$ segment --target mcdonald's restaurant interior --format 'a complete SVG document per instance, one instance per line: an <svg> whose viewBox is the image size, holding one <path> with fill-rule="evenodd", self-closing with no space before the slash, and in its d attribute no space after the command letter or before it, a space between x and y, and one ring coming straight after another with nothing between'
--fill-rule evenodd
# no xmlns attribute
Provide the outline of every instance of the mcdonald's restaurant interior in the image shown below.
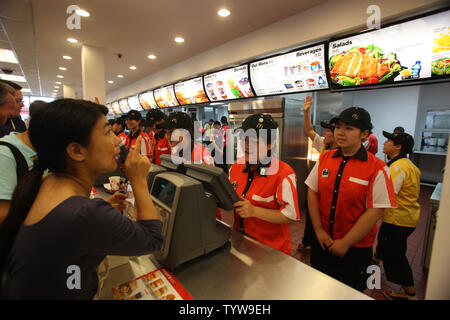
<svg viewBox="0 0 450 320"><path fill-rule="evenodd" d="M310 119L314 131L321 136L326 130L320 123L328 122L349 107L357 106L369 111L377 144L374 156L388 163L382 148L387 139L383 134L399 126L414 139L413 151L407 157L420 171L420 216L417 226L407 240L406 256L412 271L417 300L450 300L449 268L450 208L450 170L446 170L450 128L450 12L447 1L433 0L368 1L346 0L223 0L154 0L150 1L90 0L1 0L0 8L0 78L21 84L24 103L20 118L28 120L30 104L37 100L49 102L62 98L81 99L95 101L108 107L107 120L116 119L135 109L145 119L149 110L158 109L168 116L177 111L185 112L204 127L212 120L219 121L225 117L231 130L240 128L247 117L257 113L270 114L278 126L277 156L294 170L297 180L296 191L299 219L289 224L291 254L275 249L237 230L234 210L222 210L221 218L215 218L217 207L227 202L228 175L214 176L214 182L222 187L200 192L181 186L171 207L161 201L153 192L161 178L176 181L199 180L206 190L209 184L200 179L208 173L186 176L197 169L191 168L182 174L168 164L151 165L148 181L149 192L163 222L164 244L159 252L143 256L109 256L109 265L99 269L99 277L104 276L98 299L293 300L389 300L383 292L400 290L401 286L387 280L383 262L379 262L374 283L361 292L311 267L311 248L303 244L308 212L306 180L320 156L307 134L303 106L307 97L311 97ZM380 60L372 76L362 82L358 72L366 60ZM94 186L96 197L106 198L111 195L106 182ZM211 237L211 242L193 250L194 236ZM333 59L337 56L348 64L339 69ZM212 210L208 201L211 197L219 199ZM119 294L128 282L129 295ZM381 75L380 64L391 69ZM207 220L201 210L212 211ZM209 222L193 223L202 219ZM373 249L378 245L375 237Z"/></svg>

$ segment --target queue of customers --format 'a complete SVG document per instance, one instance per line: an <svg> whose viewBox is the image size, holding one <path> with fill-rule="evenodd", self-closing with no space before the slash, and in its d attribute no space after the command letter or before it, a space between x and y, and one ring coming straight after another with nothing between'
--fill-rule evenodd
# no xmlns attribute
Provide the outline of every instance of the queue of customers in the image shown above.
<svg viewBox="0 0 450 320"><path fill-rule="evenodd" d="M98 289L96 269L107 254L131 256L147 254L160 249L163 241L162 226L148 191L146 176L151 163L158 164L160 155L165 153L182 156L188 141L191 147L191 160L209 165L216 165L213 156L201 141L195 141L194 120L185 112L175 112L167 116L159 110L149 110L144 121L140 112L130 111L125 117L109 122L106 118L107 110L105 106L84 100L60 99L44 105L32 113L29 128L23 133L12 133L2 139L8 146L0 145L1 178L0 191L0 243L1 295L8 299L93 299ZM418 220L417 205L411 214L410 203L416 204L418 194L417 177L420 173L405 156L411 151L413 142L409 135L386 132L385 151L390 158L389 167L363 147L373 128L369 114L364 108L354 107L345 110L335 119L323 125L333 134L323 140L311 134L322 154L306 181L308 188L308 208L311 224L311 263L313 267L359 290L365 290L366 268L373 257L372 246L377 233L376 222L383 218L383 232L375 255L389 266L393 281L400 281L408 266L403 259L401 268L396 263L405 250L406 239ZM241 200L235 203L233 228L287 254L292 251L288 224L300 220L297 193L297 176L289 165L272 155L278 139L270 136L279 127L270 115L258 113L249 116L242 125L243 132L253 130L257 135L245 137L244 157L225 169ZM133 188L137 213L135 222L119 213L125 204L123 195L117 194L106 200L88 198L96 176L115 170L121 143L129 150L123 169ZM4 124L16 106L16 92L0 83L0 125ZM76 264L82 271L81 290L69 290L66 285L67 268ZM406 298L414 296L414 286L407 276L402 291L388 294L392 298ZM212 122L215 132L210 126L209 143L220 144L218 136L227 141L219 131L228 125ZM190 133L191 141L173 133L182 128ZM263 146L267 153L262 156L252 145ZM402 232L400 237L397 229L387 225L398 225ZM18 161L17 152L26 160ZM305 111L311 102L307 100L304 106ZM311 129L305 120L305 129ZM25 174L18 170L25 167ZM248 159L257 159L255 164Z"/></svg>

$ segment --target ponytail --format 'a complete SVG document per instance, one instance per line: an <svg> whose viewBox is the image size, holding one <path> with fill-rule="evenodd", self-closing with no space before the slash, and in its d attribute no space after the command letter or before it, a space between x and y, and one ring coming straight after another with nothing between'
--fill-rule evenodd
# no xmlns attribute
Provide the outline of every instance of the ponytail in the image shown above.
<svg viewBox="0 0 450 320"><path fill-rule="evenodd" d="M7 217L0 225L0 271L4 271L8 255L12 247L15 238L29 211L39 191L42 181L42 177L45 170L44 166L40 163L36 163L32 170L23 176L20 180L14 191L9 211Z"/></svg>

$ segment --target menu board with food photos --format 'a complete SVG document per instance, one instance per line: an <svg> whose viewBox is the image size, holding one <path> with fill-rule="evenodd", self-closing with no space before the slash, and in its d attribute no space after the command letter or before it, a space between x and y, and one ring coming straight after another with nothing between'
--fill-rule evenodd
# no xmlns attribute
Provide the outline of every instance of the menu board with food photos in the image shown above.
<svg viewBox="0 0 450 320"><path fill-rule="evenodd" d="M124 283L116 287L112 288L114 300L193 300L193 298L169 271L164 268L160 268L136 279Z"/></svg>
<svg viewBox="0 0 450 320"><path fill-rule="evenodd" d="M115 113L113 109L111 104L107 104L105 105L108 109L108 115L114 115Z"/></svg>
<svg viewBox="0 0 450 320"><path fill-rule="evenodd" d="M248 69L247 65L237 67L228 69L204 76L204 82L208 97L211 102L233 99L238 99L255 96L249 82Z"/></svg>
<svg viewBox="0 0 450 320"><path fill-rule="evenodd" d="M276 56L262 60L250 63L250 70L251 82L257 96L289 93L323 89L328 89L328 84L325 69L325 44L320 44L315 46Z"/></svg>
<svg viewBox="0 0 450 320"><path fill-rule="evenodd" d="M203 88L203 80L201 76L197 78L175 84L175 91L176 97L180 105L184 105L202 103L209 102L209 101Z"/></svg>
<svg viewBox="0 0 450 320"><path fill-rule="evenodd" d="M128 107L128 102L126 98L124 99L119 100L119 104L120 110L123 112L121 113L126 113L130 111L131 110L129 106Z"/></svg>
<svg viewBox="0 0 450 320"><path fill-rule="evenodd" d="M118 115L122 113L121 109L120 108L119 102L117 101L113 102L112 102L111 106L115 114Z"/></svg>
<svg viewBox="0 0 450 320"><path fill-rule="evenodd" d="M380 85L402 83L415 80L448 78L450 74L450 10L436 13L368 32L329 42L329 66L332 88L338 89L374 85Z"/></svg>
<svg viewBox="0 0 450 320"><path fill-rule="evenodd" d="M157 104L160 108L172 107L180 105L176 99L174 91L174 87L173 85L169 85L169 86L154 90L154 97Z"/></svg>
<svg viewBox="0 0 450 320"><path fill-rule="evenodd" d="M132 96L128 97L128 106L133 110L141 111L144 109L141 106L137 94L136 96Z"/></svg>
<svg viewBox="0 0 450 320"><path fill-rule="evenodd" d="M158 106L154 98L153 91L149 91L139 94L139 100L142 108L145 109L145 110L158 108Z"/></svg>

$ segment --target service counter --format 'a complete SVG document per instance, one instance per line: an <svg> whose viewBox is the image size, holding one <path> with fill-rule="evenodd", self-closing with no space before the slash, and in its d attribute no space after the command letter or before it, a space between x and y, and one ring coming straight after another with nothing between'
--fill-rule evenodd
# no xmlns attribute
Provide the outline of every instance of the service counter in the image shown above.
<svg viewBox="0 0 450 320"><path fill-rule="evenodd" d="M232 228L230 242L210 253L185 263L170 271L195 300L271 300L334 299L345 300L358 299L370 300L370 297L318 271L294 258L246 236ZM110 265L109 276L105 279L99 299L113 299L112 288L162 267L152 254L138 257L110 257ZM99 197L108 198L108 194L98 187Z"/></svg>

